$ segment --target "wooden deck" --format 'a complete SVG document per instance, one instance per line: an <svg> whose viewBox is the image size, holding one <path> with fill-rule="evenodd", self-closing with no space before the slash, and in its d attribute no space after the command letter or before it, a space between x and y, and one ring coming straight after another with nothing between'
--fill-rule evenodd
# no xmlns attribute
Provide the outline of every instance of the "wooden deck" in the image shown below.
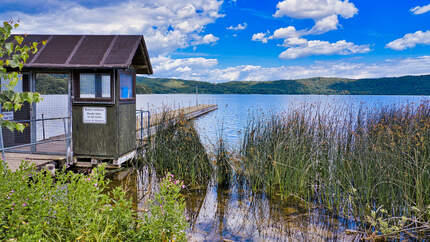
<svg viewBox="0 0 430 242"><path fill-rule="evenodd" d="M165 113L159 113L153 114L151 115L150 124L151 126L155 126L159 124L162 120L164 115L167 118L175 118L181 115L182 115L187 119L192 119L210 112L216 110L218 106L216 105L207 105L203 104L201 105L195 106L168 111ZM140 130L141 128L141 122L139 114L136 118L136 130ZM147 128L148 118L148 117L145 113L143 119L143 124L142 128L144 129Z"/></svg>
<svg viewBox="0 0 430 242"><path fill-rule="evenodd" d="M18 169L22 161L25 160L39 167L43 167L49 164L54 164L59 162L63 163L66 158L66 148L65 135L52 137L45 143L36 145L36 153L31 154L31 146L17 148L5 153L5 160L9 168L14 171ZM200 105L191 107L174 110L167 113L167 117L171 118L175 118L182 114L187 120L193 119L217 109L217 105ZM159 124L162 118L162 114L156 114L151 116L150 136L154 134L156 129L155 127ZM141 126L140 118L138 114L137 118L136 127L137 133L135 138L139 139ZM143 124L144 136L147 137L147 116L145 115ZM87 167L91 167L91 165L80 162L77 166ZM140 146L143 143L139 142Z"/></svg>
<svg viewBox="0 0 430 242"><path fill-rule="evenodd" d="M40 142L47 142L33 146L36 148L34 153L31 152L32 148L31 146L22 147L9 150L5 153L5 160L7 163L9 168L13 171L17 170L23 160L28 161L32 164L34 164L39 168L43 167L49 164L65 161L66 157L66 148L65 135L59 135L61 136L51 137L51 138Z"/></svg>
<svg viewBox="0 0 430 242"><path fill-rule="evenodd" d="M36 165L36 167L40 168L52 163L61 162L65 160L65 156L49 155L35 154L13 153L5 153L5 159L8 166L12 171L16 171L19 167L23 160L28 161L32 164Z"/></svg>

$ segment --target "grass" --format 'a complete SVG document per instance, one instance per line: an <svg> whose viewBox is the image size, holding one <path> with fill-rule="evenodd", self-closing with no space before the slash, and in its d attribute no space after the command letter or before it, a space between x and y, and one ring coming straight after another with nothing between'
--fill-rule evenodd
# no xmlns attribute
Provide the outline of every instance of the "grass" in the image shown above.
<svg viewBox="0 0 430 242"><path fill-rule="evenodd" d="M160 175L164 175L170 172L186 182L187 186L200 187L207 185L213 173L216 169L218 186L228 189L231 178L244 178L254 194L262 194L286 202L293 201L301 206L318 206L336 216L340 216L356 222L364 235L371 239L395 237L425 238L430 233L430 104L426 102L418 106L406 105L399 107L387 107L376 110L361 109L357 112L331 107L322 110L319 106L307 105L291 110L286 113L253 119L247 125L240 150L235 154L227 149L224 140L220 137L212 155L208 156L191 122L181 119L174 120L164 116L147 151L146 162L152 165ZM237 174L231 177L233 171Z"/></svg>
<svg viewBox="0 0 430 242"><path fill-rule="evenodd" d="M423 103L417 107L409 105L378 110L363 110L345 117L344 110L320 110L313 106L305 106L282 115L274 115L267 119L251 120L246 130L241 151L242 161L237 170L246 177L254 191L261 192L284 199L295 197L321 205L342 216L351 217L363 223L369 231L377 230L383 234L396 236L407 228L421 228L427 232L430 228L430 103ZM411 230L416 233L421 230Z"/></svg>
<svg viewBox="0 0 430 242"><path fill-rule="evenodd" d="M183 116L173 119L169 116L169 112L164 111L162 116L158 125L156 128L156 132L151 141L151 145L147 148L145 158L145 163L154 167L158 175L163 176L170 172L185 182L187 186L192 187L206 186L209 181L213 171L213 167L196 131L192 123L187 121Z"/></svg>

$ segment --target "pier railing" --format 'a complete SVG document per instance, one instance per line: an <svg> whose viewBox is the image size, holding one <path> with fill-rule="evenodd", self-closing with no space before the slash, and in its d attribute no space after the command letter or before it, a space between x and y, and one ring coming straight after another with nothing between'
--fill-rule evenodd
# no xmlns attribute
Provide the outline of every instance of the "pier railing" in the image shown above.
<svg viewBox="0 0 430 242"><path fill-rule="evenodd" d="M72 135L70 122L71 122L70 117L56 117L46 118L42 114L40 119L19 120L14 120L14 122L21 123L26 126L23 132L16 131L11 131L4 127L0 127L0 151L2 155L2 159L5 159L5 152L16 153L38 154L55 155L63 155L67 157L67 160L71 159L72 153Z"/></svg>
<svg viewBox="0 0 430 242"><path fill-rule="evenodd" d="M151 130L150 132L151 124L151 112L147 110L136 110L136 130L139 134L137 136L138 140L142 141L146 137L149 141L151 134ZM146 134L145 136L144 130L146 127Z"/></svg>

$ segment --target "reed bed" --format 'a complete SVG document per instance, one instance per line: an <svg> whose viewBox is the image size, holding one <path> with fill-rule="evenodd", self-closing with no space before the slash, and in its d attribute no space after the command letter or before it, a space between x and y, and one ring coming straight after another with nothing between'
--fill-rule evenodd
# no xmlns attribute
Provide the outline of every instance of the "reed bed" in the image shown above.
<svg viewBox="0 0 430 242"><path fill-rule="evenodd" d="M283 199L297 198L310 203L320 205L336 214L353 219L367 229L368 234L378 231L379 235L396 236L407 234L411 237L425 236L430 230L430 104L426 102L418 106L408 105L397 107L387 107L377 110L360 110L347 116L344 109L321 110L318 106L304 106L283 114L251 120L246 129L241 150L242 162L234 169L247 178L252 189L256 192L263 192L271 196L279 196Z"/></svg>
<svg viewBox="0 0 430 242"><path fill-rule="evenodd" d="M172 119L169 112L165 111L161 117L156 129L155 135L152 137L150 145L146 148L145 163L155 168L157 175L164 176L169 172L173 174L185 182L187 186L194 188L203 186L204 188L208 183L213 171L213 167L195 129L192 122L186 120L182 114Z"/></svg>

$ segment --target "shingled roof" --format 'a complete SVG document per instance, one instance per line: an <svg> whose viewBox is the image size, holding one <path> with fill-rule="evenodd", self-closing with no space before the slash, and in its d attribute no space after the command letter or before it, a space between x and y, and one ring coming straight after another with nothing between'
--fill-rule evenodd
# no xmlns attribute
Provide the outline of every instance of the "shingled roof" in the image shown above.
<svg viewBox="0 0 430 242"><path fill-rule="evenodd" d="M24 66L24 69L47 69L51 70L62 69L83 69L87 68L94 69L121 68L128 68L132 67L136 70L137 74L153 74L152 68L143 36L139 35L24 35L24 44L29 44L32 42L41 42L46 40L46 45L42 46L35 55L31 55Z"/></svg>

